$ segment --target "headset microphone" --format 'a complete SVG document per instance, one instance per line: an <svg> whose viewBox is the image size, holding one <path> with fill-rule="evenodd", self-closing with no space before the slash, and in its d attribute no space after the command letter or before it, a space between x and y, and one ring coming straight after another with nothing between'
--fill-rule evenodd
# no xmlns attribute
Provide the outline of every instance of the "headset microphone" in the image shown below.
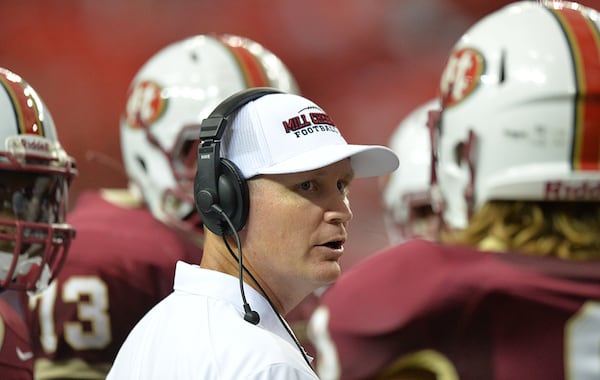
<svg viewBox="0 0 600 380"><path fill-rule="evenodd" d="M244 320L256 326L260 321L260 316L257 311L252 310L246 299L243 284L243 273L246 269L243 265L241 240L237 231L237 229L233 228L233 223L222 208L218 204L213 204L211 207L213 211L222 216L224 221L228 224L232 231L238 247L238 253L239 275L240 291L243 303L243 307L245 312ZM295 336L276 309L264 290L254 276L249 272L247 272L259 288L267 300L282 325L297 347L300 351L304 359L310 368L312 368L311 361ZM222 236L227 247L231 255L236 258L226 239L224 232Z"/></svg>
<svg viewBox="0 0 600 380"><path fill-rule="evenodd" d="M247 302L244 305L245 312L244 319L245 320L254 325L258 324L260 320L260 316L257 312L252 310Z"/></svg>
<svg viewBox="0 0 600 380"><path fill-rule="evenodd" d="M238 233L230 219L221 207L214 203L211 207L216 212L222 216L224 221L228 224L233 232L234 237L238 248L238 258L237 256L239 267L239 279L240 291L243 303L243 307L245 312L244 319L248 322L254 325L258 324L260 320L260 316L256 311L252 310L249 304L246 299L245 295L243 277L243 265L242 250L241 241Z"/></svg>

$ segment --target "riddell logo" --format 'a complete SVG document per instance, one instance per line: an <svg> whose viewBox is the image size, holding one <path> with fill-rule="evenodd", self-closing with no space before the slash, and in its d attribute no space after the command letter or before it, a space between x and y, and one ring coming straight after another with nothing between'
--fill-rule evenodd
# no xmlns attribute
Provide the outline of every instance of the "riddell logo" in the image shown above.
<svg viewBox="0 0 600 380"><path fill-rule="evenodd" d="M561 181L556 181L552 182L547 182L545 186L545 200L600 200L600 182L584 182L576 184L568 184Z"/></svg>
<svg viewBox="0 0 600 380"><path fill-rule="evenodd" d="M21 138L21 143L27 152L28 151L49 152L50 148L48 143L44 141L37 140L30 138Z"/></svg>
<svg viewBox="0 0 600 380"><path fill-rule="evenodd" d="M327 131L339 133L332 119L326 113L318 113L309 113L307 118L307 114L301 114L286 121L281 122L284 128L286 133L294 133L298 137L318 132L325 132Z"/></svg>

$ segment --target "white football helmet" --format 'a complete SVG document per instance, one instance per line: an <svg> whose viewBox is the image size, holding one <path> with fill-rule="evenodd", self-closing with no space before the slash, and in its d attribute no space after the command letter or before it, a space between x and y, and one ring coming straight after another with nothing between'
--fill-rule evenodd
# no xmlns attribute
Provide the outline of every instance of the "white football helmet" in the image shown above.
<svg viewBox="0 0 600 380"><path fill-rule="evenodd" d="M120 124L123 159L131 185L139 190L152 213L158 220L185 232L194 234L203 232L200 217L196 211L193 190L200 124L221 101L236 92L251 87L274 87L286 92L299 93L298 87L295 79L281 60L271 52L258 43L243 37L231 35L197 35L171 44L159 51L142 66L130 85L126 108Z"/></svg>
<svg viewBox="0 0 600 380"><path fill-rule="evenodd" d="M598 12L569 1L552 1L544 2L522 1L507 6L483 18L469 29L454 46L442 76L440 86L441 112L432 114L431 121L435 168L433 179L437 183L442 200L444 221L451 227L466 228L471 213L488 200L530 200L557 201L600 200L600 43L598 38L600 19Z"/></svg>
<svg viewBox="0 0 600 380"><path fill-rule="evenodd" d="M399 123L390 140L389 146L398 155L400 162L399 168L391 174L384 188L383 194L386 228L391 245L412 238L423 238L434 240L437 236L437 225L432 206L430 190L431 186L431 146L429 129L427 127L428 111L440 109L438 99L432 99L416 108L405 118Z"/></svg>
<svg viewBox="0 0 600 380"><path fill-rule="evenodd" d="M47 108L35 90L18 75L4 68L0 68L0 176L0 262L0 289L39 291L44 289L61 268L75 233L74 228L65 222L68 205L68 187L77 172L74 159L68 155L59 143L54 123Z"/></svg>

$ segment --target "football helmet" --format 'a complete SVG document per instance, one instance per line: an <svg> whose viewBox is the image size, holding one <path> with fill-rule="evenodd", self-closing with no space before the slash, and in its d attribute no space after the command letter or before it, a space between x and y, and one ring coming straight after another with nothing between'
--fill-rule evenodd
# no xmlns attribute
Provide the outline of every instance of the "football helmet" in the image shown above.
<svg viewBox="0 0 600 380"><path fill-rule="evenodd" d="M197 148L201 121L226 97L246 88L267 86L277 88L285 92L299 93L297 82L288 69L280 59L260 44L247 38L233 35L196 35L171 44L159 51L142 66L130 84L126 108L120 123L122 155L131 187L139 191L155 218L181 231L195 235L202 232L201 218L196 211L193 193L193 184L197 162Z"/></svg>
<svg viewBox="0 0 600 380"><path fill-rule="evenodd" d="M65 222L68 204L68 188L77 171L74 159L67 154L59 142L53 120L47 108L35 90L18 75L10 70L0 68L0 140L0 176L2 180L0 184L0 289L39 291L45 288L60 269L75 235L75 229Z"/></svg>
<svg viewBox="0 0 600 380"><path fill-rule="evenodd" d="M550 1L544 2L522 1L504 7L475 23L456 43L449 57L440 82L441 111L431 114L432 142L435 168L433 180L442 200L443 218L449 227L466 228L471 213L488 200L575 201L600 200L600 44L599 38L600 16L596 11L568 1Z"/></svg>
<svg viewBox="0 0 600 380"><path fill-rule="evenodd" d="M391 174L386 183L383 192L383 200L385 211L385 222L389 240L392 245L411 238L424 238L432 240L437 237L437 219L433 210L430 193L431 179L431 147L429 131L427 127L428 111L440 109L438 99L432 99L416 108L405 118L400 122L390 139L389 146L398 155L400 162L399 168Z"/></svg>

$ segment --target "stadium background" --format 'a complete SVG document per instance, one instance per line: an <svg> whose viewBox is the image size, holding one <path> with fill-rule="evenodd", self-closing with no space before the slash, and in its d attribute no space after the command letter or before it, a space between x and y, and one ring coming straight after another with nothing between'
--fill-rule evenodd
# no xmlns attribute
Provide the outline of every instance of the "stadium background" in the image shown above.
<svg viewBox="0 0 600 380"><path fill-rule="evenodd" d="M217 32L243 35L258 41L283 59L297 79L303 94L323 107L333 118L349 142L385 145L398 122L414 107L435 95L438 80L448 52L460 35L477 19L509 2L505 0L223 0L218 1L198 0L1 0L0 5L0 65L19 73L40 93L52 112L64 146L77 160L81 175L73 183L71 205L82 190L103 187L121 187L127 184L121 164L118 123L123 108L129 83L142 64L161 48L172 42L196 34ZM377 179L357 180L351 190L352 207L355 214L342 264L346 267L387 244ZM594 5L592 0L586 0L583 4Z"/></svg>

